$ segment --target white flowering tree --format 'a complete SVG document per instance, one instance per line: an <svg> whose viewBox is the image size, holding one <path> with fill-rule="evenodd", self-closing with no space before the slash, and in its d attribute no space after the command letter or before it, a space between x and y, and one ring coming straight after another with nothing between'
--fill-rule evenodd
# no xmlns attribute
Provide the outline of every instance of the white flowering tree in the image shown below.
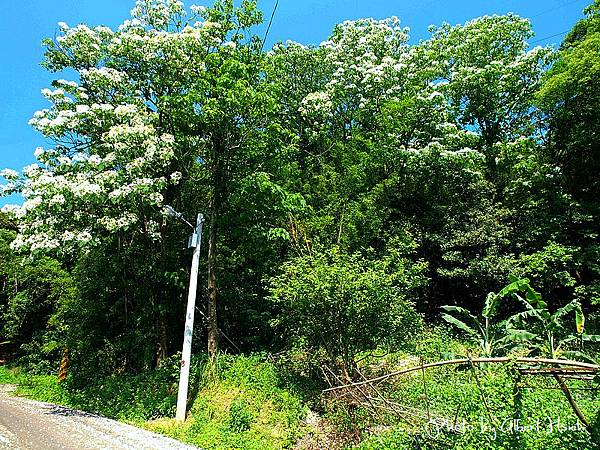
<svg viewBox="0 0 600 450"><path fill-rule="evenodd" d="M549 62L552 51L549 47L536 47L529 49L528 39L534 35L530 20L511 14L500 16L484 16L460 25L452 26L446 23L439 27L431 27L432 37L422 45L429 54L435 76L443 83L443 89L452 112L461 125L476 130L486 145L491 146L498 141L514 139L524 134L528 136L536 131L532 126L532 100L535 92L539 88L543 73Z"/></svg>
<svg viewBox="0 0 600 450"><path fill-rule="evenodd" d="M482 285L506 274L508 263L497 258L505 249L510 229L508 222L512 212L497 202L498 181L515 162L507 148L535 148L539 140L537 116L531 100L542 78L551 54L550 48L529 48L528 40L533 34L529 20L511 15L476 18L463 25L431 27L431 38L415 45L409 45L408 32L397 19L348 21L336 26L330 38L315 49L292 43L275 48L272 54L279 76L287 82L286 108L292 109L291 98L298 112L293 118L300 141L299 166L309 169L297 175L303 180L304 194L316 211L301 234L308 244L337 245L353 251L369 246L382 249L390 234L402 233L405 226L419 239L423 255L434 255L430 273L435 283Z"/></svg>
<svg viewBox="0 0 600 450"><path fill-rule="evenodd" d="M138 0L129 19L118 28L61 25L57 38L46 42L45 67L64 76L43 92L50 106L36 113L30 123L52 143L35 151L38 162L20 173L4 169L3 193L20 192L26 200L21 207L6 207L20 227L13 246L27 251L58 254L80 280L83 301L69 310L90 308L88 328L109 326L101 317L125 317L111 336L117 338L150 322L162 356L168 354L168 330L180 326L177 296L184 291L186 262L179 246L187 230L162 216L165 203L193 218L198 211L206 213L208 350L213 355L218 347L217 303L240 342L272 342L269 321L278 311L265 301L265 283L294 252L304 255L332 249L375 259L401 257L408 250L428 262L432 306L446 295L478 300L491 283L502 282L516 254L545 244L536 221L526 219L519 198L531 199L530 207L536 214L543 203L531 195L531 185L545 199L554 188L552 170L537 171L540 135L536 133L539 118L531 101L543 75L551 51L537 47L529 50L530 22L513 15L478 18L463 25L433 27L431 39L413 45L398 19L348 21L336 26L328 40L313 48L289 41L263 53L263 40L250 31L262 18L253 1L218 0L212 7L184 6L176 0ZM106 352L119 353L121 343L111 344Z"/></svg>
<svg viewBox="0 0 600 450"><path fill-rule="evenodd" d="M351 234L356 238L361 235L373 236L381 229L384 211L374 204L372 196L383 192L383 186L376 186L405 164L413 153L429 149L430 144L446 152L458 152L454 157L480 160L480 155L470 149L477 141L475 134L456 123L448 108L443 83L432 69L430 55L420 46L409 46L408 28L401 26L398 17L382 20L366 19L345 22L335 27L330 38L317 48L308 48L292 42L275 47L270 54L276 76L287 89L282 101L299 139L299 160L302 167L308 167L307 176L318 175L305 185L314 187L314 191L306 194L327 207L311 226L318 235L329 235L325 239L340 243ZM370 189L380 193L365 195Z"/></svg>
<svg viewBox="0 0 600 450"><path fill-rule="evenodd" d="M208 348L211 355L217 351L217 243L222 211L232 192L245 180L270 167L263 158L274 139L261 141L258 136L271 133L269 116L270 94L261 76L262 42L249 29L263 20L254 2L245 0L236 8L231 0L219 0L211 7L193 6L187 11L181 1L172 0L138 0L128 19L116 31L102 26L91 28L83 24L72 28L62 22L56 40L46 40L45 67L56 72L76 73L73 80L55 80L52 88L42 92L51 106L35 113L30 123L54 144L49 148L38 148L35 153L38 162L24 169L22 176L10 170L1 173L8 182L3 188L4 193L20 192L25 200L21 207L9 207L5 209L18 218L19 233L12 246L31 251L54 251L64 254L81 254L82 250L104 245L115 240L130 246L140 244L158 260L166 260L165 239L168 227L161 210L168 203L191 214L201 211L208 213Z"/></svg>

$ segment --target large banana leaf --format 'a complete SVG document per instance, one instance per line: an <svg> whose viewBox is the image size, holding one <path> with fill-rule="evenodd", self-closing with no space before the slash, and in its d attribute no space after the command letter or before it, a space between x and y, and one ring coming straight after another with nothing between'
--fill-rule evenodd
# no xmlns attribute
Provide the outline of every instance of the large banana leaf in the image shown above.
<svg viewBox="0 0 600 450"><path fill-rule="evenodd" d="M515 329L510 328L505 331L507 331L507 335L503 340L516 342L520 342L531 341L538 337L538 335L534 333L525 330Z"/></svg>
<svg viewBox="0 0 600 450"><path fill-rule="evenodd" d="M511 328L517 325L520 321L524 321L527 319L532 317L541 320L541 318L538 313L534 308L529 310L520 312L513 315L506 321L506 327Z"/></svg>
<svg viewBox="0 0 600 450"><path fill-rule="evenodd" d="M541 319L542 318L539 313L539 310L532 304L521 296L515 292L514 296L517 300L525 306L527 310L535 312L537 316Z"/></svg>
<svg viewBox="0 0 600 450"><path fill-rule="evenodd" d="M582 310L581 306L582 305L578 302L576 310L576 329L578 334L582 334L584 330L585 326L585 317Z"/></svg>
<svg viewBox="0 0 600 450"><path fill-rule="evenodd" d="M478 322L478 319L466 309L462 307L450 305L445 305L440 307L443 309L448 312L455 312L467 316L472 320L475 322Z"/></svg>
<svg viewBox="0 0 600 450"><path fill-rule="evenodd" d="M458 319L453 316L444 313L441 316L444 320L462 330L468 333L469 335L473 336L477 336L477 334L476 330L471 327L470 327L464 322Z"/></svg>
<svg viewBox="0 0 600 450"><path fill-rule="evenodd" d="M591 335L583 334L581 338L582 338L583 341L592 342L600 342L600 335Z"/></svg>
<svg viewBox="0 0 600 450"><path fill-rule="evenodd" d="M569 350L571 351L564 351L562 354L564 357L575 360L581 360L590 362L594 364L597 364L596 360L594 360L591 356L584 353L580 351L575 351Z"/></svg>
<svg viewBox="0 0 600 450"><path fill-rule="evenodd" d="M578 309L579 303L577 300L574 300L569 303L556 311L552 316L552 321L557 327L561 327L560 319L571 312Z"/></svg>
<svg viewBox="0 0 600 450"><path fill-rule="evenodd" d="M523 292L529 285L529 279L526 278L522 279L515 278L514 276L509 276L511 283L506 286L500 291L498 293L498 297L502 298L508 295L513 294L519 292Z"/></svg>
<svg viewBox="0 0 600 450"><path fill-rule="evenodd" d="M491 292L487 294L484 307L482 311L482 316L488 319L492 317L496 313L497 307L499 303L500 297L496 293Z"/></svg>

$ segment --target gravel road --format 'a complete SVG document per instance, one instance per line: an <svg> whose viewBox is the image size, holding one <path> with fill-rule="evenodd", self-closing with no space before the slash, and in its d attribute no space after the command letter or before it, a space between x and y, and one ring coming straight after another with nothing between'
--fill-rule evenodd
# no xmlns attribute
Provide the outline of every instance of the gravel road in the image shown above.
<svg viewBox="0 0 600 450"><path fill-rule="evenodd" d="M15 388L7 385L0 385L0 450L152 450L162 449L185 450L197 450L196 447L189 446L169 438L95 415L59 406L11 396L9 392Z"/></svg>

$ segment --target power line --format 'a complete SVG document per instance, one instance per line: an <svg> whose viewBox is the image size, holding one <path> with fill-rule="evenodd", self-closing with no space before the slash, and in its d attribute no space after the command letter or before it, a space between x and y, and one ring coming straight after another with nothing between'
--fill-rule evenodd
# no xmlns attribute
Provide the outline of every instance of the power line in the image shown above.
<svg viewBox="0 0 600 450"><path fill-rule="evenodd" d="M555 37L563 35L569 32L571 30L567 30L565 31L541 38L530 42L530 44L533 44L541 42Z"/></svg>
<svg viewBox="0 0 600 450"><path fill-rule="evenodd" d="M263 49L267 38L269 34L277 9L279 5L279 0L277 0L274 7L264 36L261 47L261 53Z"/></svg>
<svg viewBox="0 0 600 450"><path fill-rule="evenodd" d="M581 1L582 0L575 0L568 2L556 7L542 11L536 14L528 17L535 18L550 12L552 12ZM567 30L541 38L535 40L530 42L530 44L534 44L545 41L549 39L563 35L569 32L571 30Z"/></svg>
<svg viewBox="0 0 600 450"><path fill-rule="evenodd" d="M550 9L545 10L538 13L534 15L529 16L529 18L535 18L545 14L551 12L561 9L565 7L581 1L582 0L575 0L569 2Z"/></svg>

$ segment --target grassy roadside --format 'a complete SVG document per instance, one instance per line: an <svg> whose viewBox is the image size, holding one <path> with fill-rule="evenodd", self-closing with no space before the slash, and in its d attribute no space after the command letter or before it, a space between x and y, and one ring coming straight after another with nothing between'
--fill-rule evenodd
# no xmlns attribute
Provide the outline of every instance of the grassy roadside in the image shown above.
<svg viewBox="0 0 600 450"><path fill-rule="evenodd" d="M266 361L260 356L223 356L218 359L217 377L210 373L203 360L196 360L193 364L190 391L194 402L189 409L187 422L181 424L173 420L176 405L177 367L174 361L157 370L145 374L116 376L87 384L83 389L71 389L69 383L58 385L54 376L33 375L0 366L0 384L14 384L18 386L16 395L88 411L154 431L203 448L218 449L279 449L292 447L302 433L303 423L307 410L293 388L285 385L273 364Z"/></svg>
<svg viewBox="0 0 600 450"><path fill-rule="evenodd" d="M93 412L142 427L206 449L277 449L294 448L303 450L357 448L363 450L395 449L408 450L422 449L437 450L452 448L459 450L487 449L492 450L597 450L599 441L583 429L572 429L577 420L562 393L549 378L516 377L514 368L509 365L487 366L475 370L465 366L438 368L423 374L419 371L377 388L390 401L431 411L432 416L460 419L439 428L412 426L383 410L375 416L366 407L322 399L316 391L298 384L299 374L287 372L261 355L245 356L225 356L218 358L216 370L210 370L205 359L197 358L192 365L190 390L193 401L185 424L172 420L175 412L178 365L175 359L166 362L160 369L137 375L117 375L77 386L73 380L59 386L54 376L33 375L0 366L0 383L18 384L17 395ZM469 352L469 348L445 335L430 334L412 350L426 361L434 361ZM598 427L600 423L600 397L598 384L568 380L575 398L584 414ZM373 375L392 372L410 359L413 364L420 359L405 353L395 353L383 357L365 357L359 365L364 374ZM536 429L514 430L516 417L524 428L538 425ZM298 369L301 362L287 361ZM308 403L320 413L316 414L308 409ZM457 422L459 431L452 429Z"/></svg>

